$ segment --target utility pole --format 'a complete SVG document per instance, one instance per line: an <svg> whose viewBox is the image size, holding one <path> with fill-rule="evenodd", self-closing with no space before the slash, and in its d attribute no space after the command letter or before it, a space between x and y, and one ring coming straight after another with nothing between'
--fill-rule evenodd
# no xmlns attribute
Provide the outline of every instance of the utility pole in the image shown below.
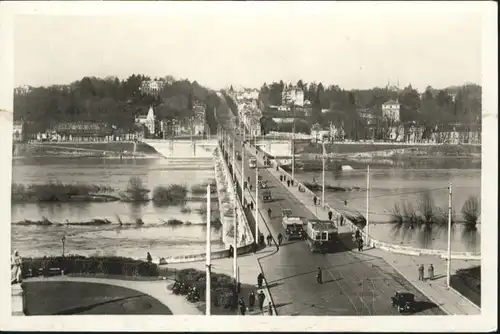
<svg viewBox="0 0 500 334"><path fill-rule="evenodd" d="M323 141L322 145L323 151L322 161L323 159L322 170L322 198L321 202L324 209L325 207L325 171L326 157L326 153L325 144Z"/></svg>
<svg viewBox="0 0 500 334"><path fill-rule="evenodd" d="M258 206L259 200L259 187L258 182L259 174L258 165L256 168L256 186L255 205L255 239L257 244L258 244L259 234L259 225L258 227L259 221L259 204Z"/></svg>
<svg viewBox="0 0 500 334"><path fill-rule="evenodd" d="M207 185L207 216L206 239L206 315L209 316L211 315L211 192L210 185Z"/></svg>
<svg viewBox="0 0 500 334"><path fill-rule="evenodd" d="M233 273L235 284L235 289L236 287L238 282L237 281L237 251L238 225L237 220L238 222L236 203L234 205L234 215L233 213L234 221L234 229L233 248L234 246L233 255ZM235 196L235 201L237 200Z"/></svg>
<svg viewBox="0 0 500 334"><path fill-rule="evenodd" d="M293 117L292 132L292 153L291 151L292 155L292 180L295 180L295 109L293 101L292 102Z"/></svg>
<svg viewBox="0 0 500 334"><path fill-rule="evenodd" d="M235 149L235 140L233 136L232 141L232 170L232 179L234 182L235 178L235 170L236 166ZM235 195L237 195L236 193ZM236 188L235 189L236 191Z"/></svg>
<svg viewBox="0 0 500 334"><path fill-rule="evenodd" d="M241 199L244 203L244 184L245 182L244 173L245 152L244 142L245 140L245 132L243 132L243 142L241 148L241 154L242 158L241 165L241 184L240 182L241 190Z"/></svg>
<svg viewBox="0 0 500 334"><path fill-rule="evenodd" d="M369 207L370 187L370 168L368 164L367 169L367 186L366 205L366 244L367 246L370 244L369 241Z"/></svg>
<svg viewBox="0 0 500 334"><path fill-rule="evenodd" d="M447 274L447 286L449 287L451 286L450 282L451 278L451 237L452 207L452 184L450 180L449 185L449 195L448 222L448 253Z"/></svg>

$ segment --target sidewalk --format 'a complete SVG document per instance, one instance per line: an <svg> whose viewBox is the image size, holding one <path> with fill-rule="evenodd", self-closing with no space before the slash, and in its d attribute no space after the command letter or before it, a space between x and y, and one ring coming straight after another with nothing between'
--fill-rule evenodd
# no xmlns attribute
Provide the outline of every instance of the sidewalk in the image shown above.
<svg viewBox="0 0 500 334"><path fill-rule="evenodd" d="M245 284L254 286L256 295L261 290L263 291L266 297L264 304L264 308L262 314L258 308L252 312L248 312L247 315L268 315L268 304L271 300L268 289L266 288L258 289L257 284L257 277L260 272L260 268L257 262L257 257L274 251L271 248L267 247L253 254L253 253L238 256L237 260L239 269L239 276L241 284ZM233 258L215 259L211 261L212 267L212 272L226 275L233 276ZM199 262L169 264L167 268L180 270L185 269L192 268L203 271L206 269L204 261L197 261ZM241 295L244 301L248 309L248 295ZM273 307L273 315L276 314Z"/></svg>
<svg viewBox="0 0 500 334"><path fill-rule="evenodd" d="M386 252L380 249L373 248L366 251L383 259L432 301L442 308L446 313L456 315L476 315L480 314L480 308L461 295L446 286L446 281L447 261L438 257L430 256L413 256ZM313 199L309 193L298 191L297 183L289 187L282 181L283 186L311 212L320 219L328 219L328 211L323 209L321 205L314 205ZM434 276L437 278L432 281L419 281L417 274L417 265L422 264L427 268L432 262L434 269ZM453 273L458 269L480 265L480 261L470 260L452 260ZM256 156L259 162L263 163L262 155L255 149L246 145L247 151ZM338 226L340 233L352 233L351 227L346 224L342 226ZM282 172L276 171L275 167L267 169L278 180Z"/></svg>

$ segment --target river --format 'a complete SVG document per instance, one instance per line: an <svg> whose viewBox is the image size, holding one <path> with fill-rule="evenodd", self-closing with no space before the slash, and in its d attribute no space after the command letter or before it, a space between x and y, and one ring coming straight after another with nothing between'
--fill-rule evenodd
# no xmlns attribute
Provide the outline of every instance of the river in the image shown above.
<svg viewBox="0 0 500 334"><path fill-rule="evenodd" d="M372 237L382 241L410 246L440 249L447 249L447 239L446 228L434 230L429 241L423 242L419 233L406 233L400 230L395 230L393 225L387 223L390 219L395 206L404 203L412 203L414 209L418 209L423 194L427 192L431 195L437 211L447 212L448 208L448 182L452 182L452 210L457 218L462 219L461 208L470 195L481 199L481 169L471 165L464 166L464 161L458 160L454 162L448 158L441 165L433 158L432 163L426 164L421 160L412 159L411 165L418 165L419 169L410 167L400 160L392 163L390 159L384 159L383 163L370 162L370 199L369 220L372 224L370 230ZM337 172L325 171L325 184L339 187L350 188L358 187L360 189L342 192L326 191L324 200L333 207L348 210L353 214L360 213L366 216L366 185L367 173L366 169L368 162L342 160L337 163L351 165L355 170ZM458 224L452 228L452 250L457 251L465 251L480 252L480 224L478 224L478 231L474 233L464 233L463 225ZM297 171L297 179L301 181L314 182L322 183L322 172L305 172ZM317 191L320 197L322 191Z"/></svg>
<svg viewBox="0 0 500 334"><path fill-rule="evenodd" d="M62 251L61 237L66 236L65 253L87 255L99 254L136 257L144 257L149 250L153 257L160 256L164 257L205 252L206 228L204 215L197 210L207 205L202 201L190 201L184 207L174 206L159 208L150 203L140 205L120 202L101 203L13 204L11 208L11 226L12 250L17 249L24 256L60 255ZM211 181L215 178L213 166L205 163L197 167L191 162L176 162L162 158L140 159L63 158L54 157L36 158L14 158L12 182L28 184L56 181L71 183L105 184L119 190L124 190L131 176L140 177L147 188L152 190L158 185L183 184L189 187ZM104 226L20 226L15 223L25 219L40 220L44 217L52 221L63 223L67 220L71 222L80 222L98 218L111 220L113 224ZM212 230L212 250L224 249L221 239L222 229ZM191 225L166 226L162 223L170 219L192 222ZM140 227L125 224L133 222L140 217L145 223ZM218 216L218 204L214 200L212 206L213 214ZM118 227L118 218L124 223L123 227Z"/></svg>

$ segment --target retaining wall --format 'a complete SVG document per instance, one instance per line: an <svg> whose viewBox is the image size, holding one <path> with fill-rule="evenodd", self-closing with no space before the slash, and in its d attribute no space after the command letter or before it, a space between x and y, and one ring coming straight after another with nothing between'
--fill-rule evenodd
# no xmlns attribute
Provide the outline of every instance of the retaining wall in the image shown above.
<svg viewBox="0 0 500 334"><path fill-rule="evenodd" d="M223 227L223 242L230 245L233 241L226 235L233 223L232 217L234 205L236 205L237 216L242 218L238 227L237 255L241 255L252 251L254 239L250 229L249 224L243 210L241 203L236 198L236 192L235 185L232 181L228 168L222 157L222 151L219 144L214 151L214 162L216 177L218 197L221 214L221 220ZM153 262L160 265L167 265L170 263L181 263L202 261L206 260L206 253L193 254L169 257L163 257L155 258ZM211 252L211 259L217 259L229 257L229 250L225 249ZM221 206L228 206L228 215L226 216ZM229 204L223 202L224 197L229 200Z"/></svg>
<svg viewBox="0 0 500 334"><path fill-rule="evenodd" d="M407 246L397 245L379 241L372 238L367 238L366 231L360 229L362 235L364 240L369 240L369 245L389 252L415 256L426 255L438 256L442 258L448 258L447 250L441 250L417 248ZM451 257L453 259L476 260L481 260L481 253L465 252L452 252ZM324 210L330 210L334 213L334 218L339 218L341 214L327 203L322 206ZM359 228L351 221L351 220L344 216L344 221L353 232ZM297 187L300 185L305 191L307 193L313 198L316 194L301 183L297 183ZM291 175L279 166L278 167L279 172L286 175L287 179L292 179ZM274 168L276 168L277 163L273 161Z"/></svg>

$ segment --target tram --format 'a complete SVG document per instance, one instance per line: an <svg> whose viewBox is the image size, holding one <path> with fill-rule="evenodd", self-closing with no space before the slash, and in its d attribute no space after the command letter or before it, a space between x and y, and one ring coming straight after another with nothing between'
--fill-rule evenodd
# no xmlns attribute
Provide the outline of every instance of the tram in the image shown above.
<svg viewBox="0 0 500 334"><path fill-rule="evenodd" d="M309 245L311 252L325 252L331 249L338 241L338 229L333 222L328 220L312 219L308 220L306 232L307 232L307 241Z"/></svg>

